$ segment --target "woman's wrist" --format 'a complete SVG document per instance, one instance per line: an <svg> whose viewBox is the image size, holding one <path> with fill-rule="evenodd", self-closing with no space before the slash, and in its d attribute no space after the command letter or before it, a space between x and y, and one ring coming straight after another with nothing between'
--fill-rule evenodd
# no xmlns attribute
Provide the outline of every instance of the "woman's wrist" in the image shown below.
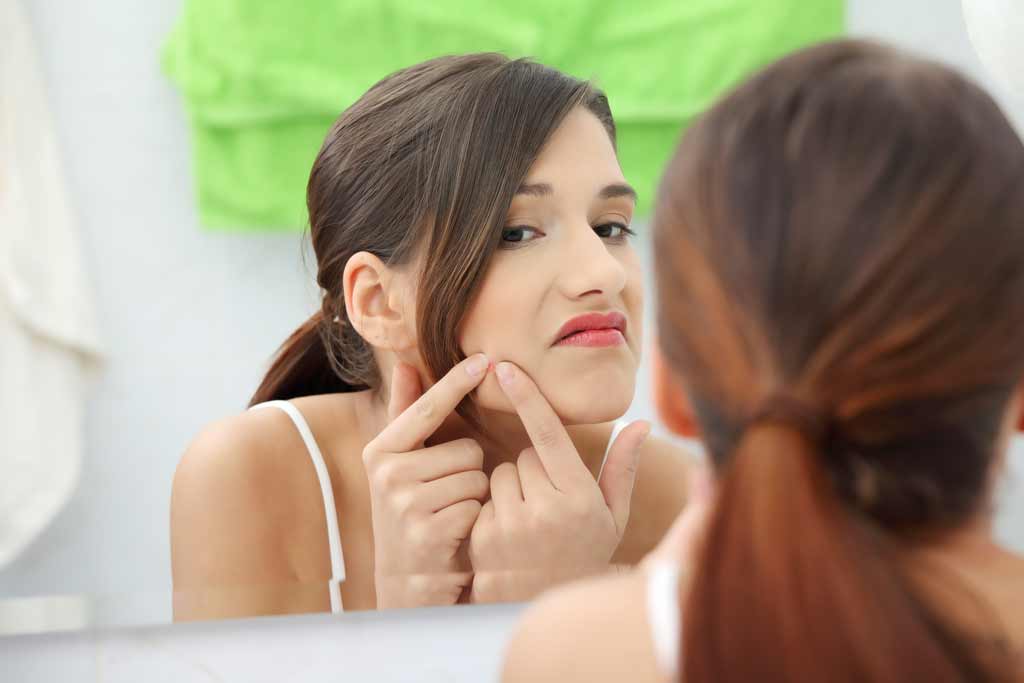
<svg viewBox="0 0 1024 683"><path fill-rule="evenodd" d="M375 577L375 584L378 609L402 608L453 605L457 603L465 587L471 584L472 574L465 572L453 572L449 573L437 573L402 575L379 575Z"/></svg>
<svg viewBox="0 0 1024 683"><path fill-rule="evenodd" d="M535 570L507 570L477 571L474 575L470 601L478 603L518 602L531 600L547 590L564 583L612 572L624 572L632 569L627 565L610 565L549 571Z"/></svg>

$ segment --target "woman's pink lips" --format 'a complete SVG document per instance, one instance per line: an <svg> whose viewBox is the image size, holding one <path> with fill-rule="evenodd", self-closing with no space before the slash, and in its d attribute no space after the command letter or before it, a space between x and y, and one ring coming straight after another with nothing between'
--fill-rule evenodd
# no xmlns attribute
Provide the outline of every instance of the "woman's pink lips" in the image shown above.
<svg viewBox="0 0 1024 683"><path fill-rule="evenodd" d="M604 347L615 346L619 345L625 342L625 338L620 330L616 328L605 328L603 329L591 329L578 332L562 339L556 343L556 346Z"/></svg>
<svg viewBox="0 0 1024 683"><path fill-rule="evenodd" d="M618 345L625 342L624 334L626 329L627 323L626 317L617 310L605 313L593 312L578 315L565 322L558 332L554 346L564 345L569 346L604 347Z"/></svg>

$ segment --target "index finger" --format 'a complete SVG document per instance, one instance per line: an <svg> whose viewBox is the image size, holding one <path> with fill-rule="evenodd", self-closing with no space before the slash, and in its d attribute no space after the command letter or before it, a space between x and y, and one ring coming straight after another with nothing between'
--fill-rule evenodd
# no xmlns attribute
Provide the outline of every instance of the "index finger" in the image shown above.
<svg viewBox="0 0 1024 683"><path fill-rule="evenodd" d="M373 441L374 447L387 452L397 453L418 449L454 410L460 401L469 393L478 386L486 375L489 362L484 354L476 354L460 362L395 418Z"/></svg>
<svg viewBox="0 0 1024 683"><path fill-rule="evenodd" d="M548 475L556 488L562 489L584 474L593 479L580 457L575 446L560 419L530 377L511 363L503 362L498 364L496 371L502 388L518 414Z"/></svg>

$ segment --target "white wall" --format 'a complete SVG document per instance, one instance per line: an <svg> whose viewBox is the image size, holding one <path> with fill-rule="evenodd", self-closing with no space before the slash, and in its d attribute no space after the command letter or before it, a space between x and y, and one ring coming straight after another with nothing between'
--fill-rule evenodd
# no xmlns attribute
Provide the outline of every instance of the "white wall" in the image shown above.
<svg viewBox="0 0 1024 683"><path fill-rule="evenodd" d="M198 229L191 183L187 127L177 95L158 71L157 49L178 11L178 0L24 0L34 24L65 158L70 195L80 218L86 258L96 284L110 361L88 409L87 448L79 492L39 541L10 568L0 573L0 596L75 593L143 592L158 596L153 617L166 616L158 597L169 587L167 525L169 486L176 461L191 435L210 418L242 408L270 352L314 305L295 235L214 234ZM412 678L424 661L428 679L463 680L489 676L516 608L347 616L341 621L312 617L211 625L0 639L0 677L4 680L67 680L66 672L101 680L167 680L280 679L287 673L308 678L344 671L369 679L377 666L387 667L382 680ZM955 64L987 82L965 36L958 0L849 0L850 32L883 37ZM1018 485L1000 520L1000 534L1024 550L1024 500ZM1011 113L1024 131L1024 104L1017 103ZM275 657L300 664L275 669ZM1024 448L1013 457L1024 473ZM637 405L633 413L649 413L648 405Z"/></svg>
<svg viewBox="0 0 1024 683"><path fill-rule="evenodd" d="M64 154L71 201L78 211L86 258L95 283L109 360L90 400L82 481L74 498L40 540L0 577L0 595L167 590L169 586L168 503L173 468L189 439L209 419L242 409L259 378L262 364L281 340L305 317L313 301L296 234L214 234L198 228L193 193L187 125L178 96L159 70L158 50L178 11L179 0L84 0L23 0L34 25Z"/></svg>

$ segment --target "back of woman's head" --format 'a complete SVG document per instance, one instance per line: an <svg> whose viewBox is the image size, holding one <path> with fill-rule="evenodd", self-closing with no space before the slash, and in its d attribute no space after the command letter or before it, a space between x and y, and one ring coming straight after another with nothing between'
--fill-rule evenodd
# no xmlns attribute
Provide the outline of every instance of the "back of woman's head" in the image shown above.
<svg viewBox="0 0 1024 683"><path fill-rule="evenodd" d="M947 68L866 42L842 41L804 50L766 68L718 103L688 131L663 176L655 217L660 344L670 367L686 388L708 450L721 475L719 493L686 607L683 665L686 681L978 680L999 678L1007 666L999 647L987 648L950 620L935 595L896 557L911 544L929 542L984 515L1011 399L1024 377L1024 146L998 108L982 90Z"/></svg>
<svg viewBox="0 0 1024 683"><path fill-rule="evenodd" d="M499 54L486 53L438 58L404 69L380 81L340 116L328 135L310 173L307 196L312 242L317 261L317 280L323 292L322 309L287 339L251 402L378 387L381 380L372 349L347 319L341 275L352 254L370 252L391 267L415 262L419 272L416 320L419 349L428 371L438 378L462 358L456 334L500 239L508 207L546 141L573 107L584 106L600 120L614 143L614 124L605 96L587 83L526 59L512 60Z"/></svg>

